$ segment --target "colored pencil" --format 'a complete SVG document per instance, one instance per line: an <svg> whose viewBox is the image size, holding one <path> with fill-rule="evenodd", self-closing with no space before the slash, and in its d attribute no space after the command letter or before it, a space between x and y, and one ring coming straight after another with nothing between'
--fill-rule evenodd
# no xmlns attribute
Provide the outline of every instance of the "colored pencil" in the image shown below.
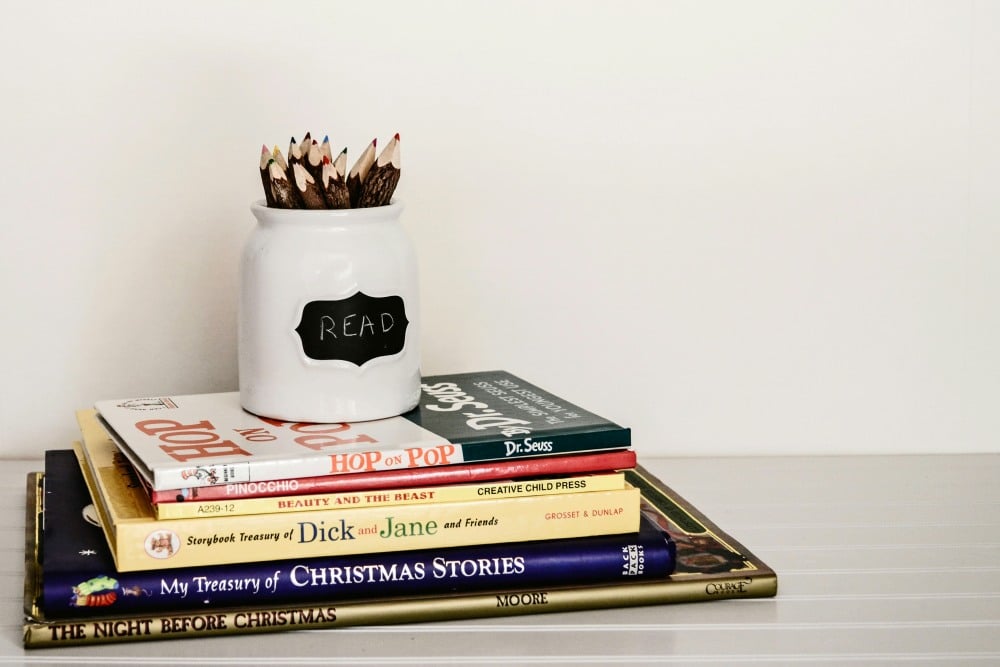
<svg viewBox="0 0 1000 667"><path fill-rule="evenodd" d="M302 161L303 156L300 144L292 136L290 143L288 153L288 166L290 167L294 164Z"/></svg>
<svg viewBox="0 0 1000 667"><path fill-rule="evenodd" d="M274 145L272 152L272 157L278 165L281 170L287 174L288 170L288 166L287 162L284 157L277 145Z"/></svg>
<svg viewBox="0 0 1000 667"><path fill-rule="evenodd" d="M366 207L383 206L389 204L400 177L400 137L398 132L385 148L369 171L363 183L358 201L355 205L359 207Z"/></svg>
<svg viewBox="0 0 1000 667"><path fill-rule="evenodd" d="M323 165L323 158L324 156L320 145L313 139L307 150L304 154L304 158L303 163L305 167L317 182L321 182Z"/></svg>
<svg viewBox="0 0 1000 667"><path fill-rule="evenodd" d="M296 208L300 208L298 195L287 177L287 172L281 168L276 160L272 159L269 164L268 168L270 179L270 187L275 203L275 207L289 209Z"/></svg>
<svg viewBox="0 0 1000 667"><path fill-rule="evenodd" d="M332 162L334 159L331 148L330 143L328 136L325 136L323 141L320 146L320 149L323 156L328 158Z"/></svg>
<svg viewBox="0 0 1000 667"><path fill-rule="evenodd" d="M356 207L358 202L363 184L371 167L375 160L376 143L377 139L374 138L352 167L347 177L347 185L350 195L351 204Z"/></svg>
<svg viewBox="0 0 1000 667"><path fill-rule="evenodd" d="M324 162L320 181L324 194L327 207L331 209L337 209L350 208L350 197L345 178L347 148L344 149L333 162L324 155Z"/></svg>
<svg viewBox="0 0 1000 667"><path fill-rule="evenodd" d="M266 145L263 145L260 160L260 175L265 196L266 206L271 207L275 207L275 200L271 188L269 172L269 166L273 159L269 150Z"/></svg>
<svg viewBox="0 0 1000 667"><path fill-rule="evenodd" d="M317 182L302 163L294 163L292 167L294 178L294 188L297 192L304 208L309 209L322 209L326 208L324 196Z"/></svg>

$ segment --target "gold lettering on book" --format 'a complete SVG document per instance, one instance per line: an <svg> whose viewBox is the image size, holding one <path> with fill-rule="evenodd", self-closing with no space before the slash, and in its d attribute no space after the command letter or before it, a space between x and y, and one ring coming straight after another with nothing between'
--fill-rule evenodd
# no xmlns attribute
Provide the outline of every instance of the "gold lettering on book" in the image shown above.
<svg viewBox="0 0 1000 667"><path fill-rule="evenodd" d="M94 638L106 637L120 637L150 635L150 631L151 619L136 619L128 621L95 621L92 626Z"/></svg>
<svg viewBox="0 0 1000 667"><path fill-rule="evenodd" d="M738 581L720 582L710 582L706 584L705 591L708 596L735 596L745 594L748 588L752 583L752 578L747 577Z"/></svg>
<svg viewBox="0 0 1000 667"><path fill-rule="evenodd" d="M238 612L233 617L235 627L240 628L271 627L291 625L303 625L323 623L327 625L336 621L336 607L327 607L325 608L312 608L269 611L258 611Z"/></svg>
<svg viewBox="0 0 1000 667"><path fill-rule="evenodd" d="M544 605L548 604L547 592L536 591L534 592L514 593L500 594L496 596L497 603L496 607L507 607L530 606Z"/></svg>
<svg viewBox="0 0 1000 667"><path fill-rule="evenodd" d="M201 632L227 629L226 618L225 614L212 614L212 615L185 617L168 617L160 619L160 629L162 634L177 633L182 633L192 631L197 632Z"/></svg>
<svg viewBox="0 0 1000 667"><path fill-rule="evenodd" d="M53 625L50 629L51 639L55 641L81 639L86 639L86 625L82 623L73 623L69 624L63 624Z"/></svg>

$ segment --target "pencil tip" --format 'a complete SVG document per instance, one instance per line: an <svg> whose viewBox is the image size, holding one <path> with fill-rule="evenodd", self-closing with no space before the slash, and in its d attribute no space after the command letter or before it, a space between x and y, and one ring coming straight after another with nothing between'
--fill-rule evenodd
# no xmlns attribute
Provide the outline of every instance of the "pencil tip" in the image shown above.
<svg viewBox="0 0 1000 667"><path fill-rule="evenodd" d="M394 135L394 139L397 141L401 140L400 139L400 135L398 132Z"/></svg>
<svg viewBox="0 0 1000 667"><path fill-rule="evenodd" d="M329 143L329 140L328 135L325 135L323 141L323 143Z"/></svg>
<svg viewBox="0 0 1000 667"><path fill-rule="evenodd" d="M266 145L267 144L263 144L261 153L262 155L266 154L270 152Z"/></svg>
<svg viewBox="0 0 1000 667"><path fill-rule="evenodd" d="M342 149L341 154L346 154L348 150L346 146L345 146L343 150Z"/></svg>

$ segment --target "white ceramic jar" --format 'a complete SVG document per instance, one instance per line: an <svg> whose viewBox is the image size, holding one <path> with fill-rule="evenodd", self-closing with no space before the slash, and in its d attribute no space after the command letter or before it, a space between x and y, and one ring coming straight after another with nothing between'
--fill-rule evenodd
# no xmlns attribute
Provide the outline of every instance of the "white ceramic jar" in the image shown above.
<svg viewBox="0 0 1000 667"><path fill-rule="evenodd" d="M256 414L285 421L330 422L364 421L398 415L416 406L419 395L419 310L417 263L412 244L399 220L403 205L395 201L388 206L355 209L309 210L268 208L260 201L250 207L258 223L246 242L242 256L239 319L239 382L242 407Z"/></svg>

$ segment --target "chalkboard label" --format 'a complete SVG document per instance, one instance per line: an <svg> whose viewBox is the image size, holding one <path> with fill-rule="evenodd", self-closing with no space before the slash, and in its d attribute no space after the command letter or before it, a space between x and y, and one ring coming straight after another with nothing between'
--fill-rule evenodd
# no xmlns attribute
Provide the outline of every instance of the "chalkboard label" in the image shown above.
<svg viewBox="0 0 1000 667"><path fill-rule="evenodd" d="M304 306L300 322L295 330L301 340L304 352L308 357L318 360L344 360L360 366L377 357L394 355L402 351L405 343L405 334L409 322L406 316L404 300L399 296L373 297L359 292L347 299L328 301L311 301Z"/></svg>

